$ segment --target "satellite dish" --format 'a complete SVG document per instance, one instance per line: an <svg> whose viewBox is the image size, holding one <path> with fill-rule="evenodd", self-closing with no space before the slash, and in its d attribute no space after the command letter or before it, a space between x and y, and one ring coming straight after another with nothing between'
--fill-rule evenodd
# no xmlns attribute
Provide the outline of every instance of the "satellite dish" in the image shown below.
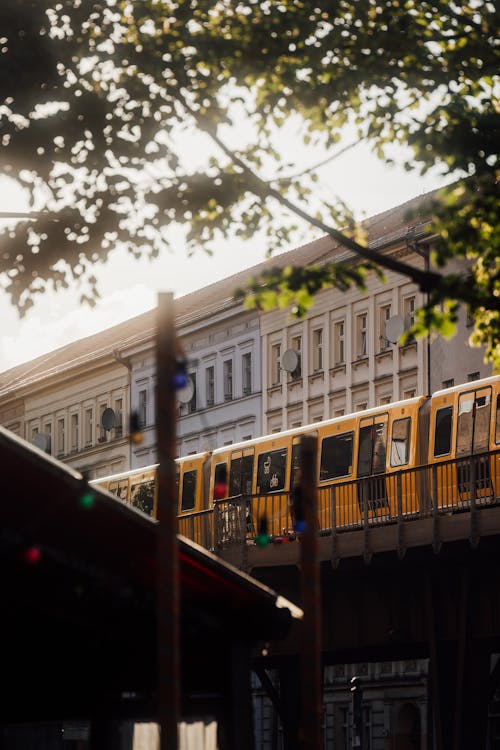
<svg viewBox="0 0 500 750"><path fill-rule="evenodd" d="M390 318L386 321L385 328L385 336L388 341L393 344L396 344L398 340L404 331L404 323L403 318L399 315L395 315Z"/></svg>
<svg viewBox="0 0 500 750"><path fill-rule="evenodd" d="M195 387L191 377L188 376L186 385L176 391L177 400L182 404L185 404L190 402L194 395Z"/></svg>
<svg viewBox="0 0 500 750"><path fill-rule="evenodd" d="M101 425L105 431L109 431L115 427L116 423L116 417L115 413L112 408L107 407L103 412L101 418Z"/></svg>
<svg viewBox="0 0 500 750"><path fill-rule="evenodd" d="M50 436L44 433L37 433L33 436L32 443L33 445L42 451L48 453L50 452Z"/></svg>
<svg viewBox="0 0 500 750"><path fill-rule="evenodd" d="M283 354L281 360L281 367L286 371L292 373L298 369L299 363L299 354L296 350L292 349L287 349Z"/></svg>

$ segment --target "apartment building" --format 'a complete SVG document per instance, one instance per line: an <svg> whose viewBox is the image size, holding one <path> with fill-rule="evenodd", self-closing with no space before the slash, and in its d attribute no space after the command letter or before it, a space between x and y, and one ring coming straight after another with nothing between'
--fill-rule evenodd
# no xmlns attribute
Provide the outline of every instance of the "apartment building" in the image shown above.
<svg viewBox="0 0 500 750"><path fill-rule="evenodd" d="M382 282L374 273L367 276L366 291L325 289L318 293L308 314L302 319L293 318L290 310L250 311L234 300L234 291L271 266L319 264L334 260L356 262L355 256L329 237L323 237L174 301L176 331L183 348L189 387L178 394L178 455L186 455L400 399L489 375L492 369L483 362L483 351L469 347L470 324L465 310L461 312L457 335L450 342L437 337L398 345L398 332L412 324L415 312L426 301L418 288L406 278L389 271ZM151 311L0 374L0 423L93 478L135 467L148 465L156 461L155 364L156 311ZM427 195L375 216L366 222L369 247L425 269L432 244L425 207ZM128 437L129 416L133 413L142 432L142 442L130 444Z"/></svg>
<svg viewBox="0 0 500 750"><path fill-rule="evenodd" d="M365 292L353 287L344 291L333 288L321 290L315 297L313 306L303 319L294 318L289 310L275 310L261 314L263 405L263 429L270 433L434 391L441 388L491 375L491 367L485 364L482 350L469 346L470 322L465 310L460 311L456 337L447 341L438 336L408 342L404 347L398 344L399 334L414 324L416 311L425 304L425 296L413 282L391 271L386 271L383 281L374 273L367 275ZM369 247L402 260L407 264L425 270L432 246L424 198L419 198L374 217L366 222ZM286 254L290 263L309 265L338 261L356 263L356 257L327 236Z"/></svg>

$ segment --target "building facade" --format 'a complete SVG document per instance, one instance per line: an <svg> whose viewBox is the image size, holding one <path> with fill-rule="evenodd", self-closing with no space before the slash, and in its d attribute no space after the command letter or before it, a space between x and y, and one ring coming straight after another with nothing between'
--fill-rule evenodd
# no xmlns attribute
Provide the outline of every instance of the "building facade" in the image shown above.
<svg viewBox="0 0 500 750"><path fill-rule="evenodd" d="M409 279L387 271L383 280L374 274L368 274L365 289L324 289L316 295L313 306L303 319L294 318L289 310L260 311L247 309L234 299L234 291L271 266L310 265L338 261L357 263L354 255L326 236L174 301L175 326L190 386L178 393L178 455L186 455L424 393L491 374L491 367L483 363L483 351L469 347L470 326L465 309L460 314L456 336L449 342L439 337L412 341L401 347L397 342L399 334L413 323L416 311L426 302L423 294ZM0 374L0 423L94 478L156 462L156 366L155 361L156 311L151 311ZM365 227L370 248L425 270L433 240L429 233L424 196L367 220ZM128 441L129 416L133 414L142 434L140 443Z"/></svg>

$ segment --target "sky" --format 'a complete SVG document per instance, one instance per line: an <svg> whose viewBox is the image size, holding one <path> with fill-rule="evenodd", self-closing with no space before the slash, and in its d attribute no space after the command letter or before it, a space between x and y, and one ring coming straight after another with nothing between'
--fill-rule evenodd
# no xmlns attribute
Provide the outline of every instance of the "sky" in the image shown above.
<svg viewBox="0 0 500 750"><path fill-rule="evenodd" d="M101 297L95 308L80 305L78 291L73 288L56 292L50 291L38 296L34 307L21 319L0 287L0 372L78 339L112 326L154 307L159 292L171 291L178 297L257 264L266 257L269 246L267 238L257 237L247 241L222 241L210 257L201 248L191 257L187 256L182 230L176 229L171 236L172 251L165 250L158 259L137 261L120 248L114 250L106 264L97 264L95 272ZM444 181L437 170L422 177L415 173L409 173L397 166L387 166L371 154L366 144L362 143L319 170L318 190L326 195L335 193L345 201L359 218L372 216L443 185ZM23 194L14 184L0 181L0 211L26 210ZM296 161L301 167L317 163L319 154L303 153ZM314 239L319 233L311 231L288 248Z"/></svg>

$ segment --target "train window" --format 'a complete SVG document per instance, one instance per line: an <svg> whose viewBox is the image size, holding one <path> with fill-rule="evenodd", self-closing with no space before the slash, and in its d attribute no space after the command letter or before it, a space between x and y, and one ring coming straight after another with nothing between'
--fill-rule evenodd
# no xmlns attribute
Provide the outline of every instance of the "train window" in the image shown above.
<svg viewBox="0 0 500 750"><path fill-rule="evenodd" d="M194 509L195 504L197 473L196 469L191 471L185 471L183 476L182 491L181 512Z"/></svg>
<svg viewBox="0 0 500 750"><path fill-rule="evenodd" d="M233 497L241 494L246 495L250 495L252 491L253 465L253 455L235 457L231 459L230 472L230 489L229 496Z"/></svg>
<svg viewBox="0 0 500 750"><path fill-rule="evenodd" d="M153 479L148 481L140 482L131 485L131 504L148 515L152 515L153 511L155 483Z"/></svg>
<svg viewBox="0 0 500 750"><path fill-rule="evenodd" d="M352 474L353 444L353 432L327 437L323 439L321 447L320 481L346 476Z"/></svg>
<svg viewBox="0 0 500 750"><path fill-rule="evenodd" d="M445 455L449 454L451 449L451 439L453 412L453 406L447 406L437 410L436 415L434 445L434 457Z"/></svg>
<svg viewBox="0 0 500 750"><path fill-rule="evenodd" d="M215 465L214 480L214 499L220 499L227 496L227 464L224 462Z"/></svg>
<svg viewBox="0 0 500 750"><path fill-rule="evenodd" d="M409 417L400 419L394 421L392 427L391 450L391 467L401 466L407 464L409 460L410 436L411 419Z"/></svg>
<svg viewBox="0 0 500 750"><path fill-rule="evenodd" d="M285 485L286 471L287 449L282 450L268 451L259 455L258 462L257 481L258 489L259 493L267 493L282 490Z"/></svg>
<svg viewBox="0 0 500 750"><path fill-rule="evenodd" d="M119 480L109 483L109 491L116 495L119 498L125 501L128 501L128 479L123 480Z"/></svg>
<svg viewBox="0 0 500 750"><path fill-rule="evenodd" d="M387 422L371 423L367 424L362 422L359 432L358 476L361 477L385 472L386 464Z"/></svg>
<svg viewBox="0 0 500 750"><path fill-rule="evenodd" d="M469 455L484 452L488 449L489 439L490 405L491 397L489 388L486 390L469 392L460 396L459 401L457 432L457 456Z"/></svg>
<svg viewBox="0 0 500 750"><path fill-rule="evenodd" d="M292 455L291 478L291 487L293 488L297 483L297 477L300 467L300 463L301 447L300 442L295 442L292 446Z"/></svg>
<svg viewBox="0 0 500 750"><path fill-rule="evenodd" d="M495 441L497 444L500 443L500 393L498 396L497 394L496 409L496 418L495 437Z"/></svg>

